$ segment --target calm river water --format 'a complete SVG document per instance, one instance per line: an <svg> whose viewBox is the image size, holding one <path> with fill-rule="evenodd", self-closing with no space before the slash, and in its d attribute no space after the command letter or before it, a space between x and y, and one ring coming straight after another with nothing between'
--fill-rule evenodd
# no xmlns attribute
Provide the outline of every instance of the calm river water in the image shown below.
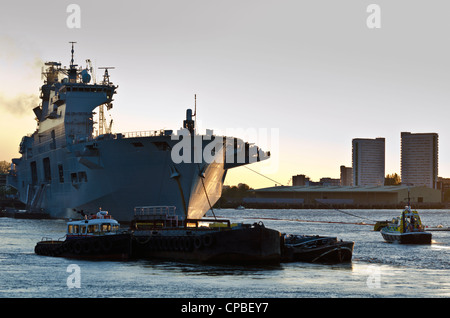
<svg viewBox="0 0 450 318"><path fill-rule="evenodd" d="M107 298L111 297L130 298L289 298L312 297L317 298L414 297L437 298L450 296L450 231L433 232L433 244L423 246L410 246L385 243L380 233L372 230L372 226L355 223L360 222L375 223L369 220L392 219L400 214L401 210L347 210L361 219L335 210L239 210L223 209L215 211L215 215L230 219L234 222L252 223L261 221L268 227L286 233L336 236L340 239L355 241L353 259L350 264L338 265L325 265L302 263L292 263L275 266L238 266L208 265L138 260L125 262L87 261L39 256L34 254L34 246L43 236L57 238L64 236L65 220L24 220L0 217L0 298ZM450 226L450 210L422 210L420 214L425 225L434 226L439 225ZM70 285L70 276L75 273L72 269L75 264L79 271L79 286Z"/></svg>

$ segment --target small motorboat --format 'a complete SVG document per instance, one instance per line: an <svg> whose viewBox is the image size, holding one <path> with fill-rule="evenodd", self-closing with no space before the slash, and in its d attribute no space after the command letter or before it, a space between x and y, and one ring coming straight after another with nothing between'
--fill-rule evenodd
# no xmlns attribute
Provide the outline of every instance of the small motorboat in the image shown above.
<svg viewBox="0 0 450 318"><path fill-rule="evenodd" d="M354 242L350 241L340 241L335 237L329 237L305 235L284 235L282 254L282 261L287 262L292 262L299 261L315 263L326 263L333 264L338 263L351 262L353 252Z"/></svg>
<svg viewBox="0 0 450 318"><path fill-rule="evenodd" d="M128 259L131 254L131 235L126 231L120 231L120 224L109 215L107 211L100 211L96 214L92 215L83 215L84 219L67 222L67 230L66 234L63 238L56 240L44 238L35 245L35 253L39 255L73 258L106 259Z"/></svg>
<svg viewBox="0 0 450 318"><path fill-rule="evenodd" d="M412 210L409 204L402 212L401 216L395 218L384 227L380 231L383 237L386 241L390 243L413 244L431 244L432 234L425 231L425 227L423 226L419 215L416 210Z"/></svg>

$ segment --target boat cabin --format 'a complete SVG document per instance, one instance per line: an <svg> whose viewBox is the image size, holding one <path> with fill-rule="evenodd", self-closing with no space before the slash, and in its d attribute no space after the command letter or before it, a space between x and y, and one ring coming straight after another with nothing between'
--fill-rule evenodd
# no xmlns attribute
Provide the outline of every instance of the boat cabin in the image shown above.
<svg viewBox="0 0 450 318"><path fill-rule="evenodd" d="M392 231L392 230L397 231L401 233L410 232L420 232L424 230L420 217L417 211L413 210L407 206L403 211L400 217L395 217L392 221L388 226L388 229Z"/></svg>
<svg viewBox="0 0 450 318"><path fill-rule="evenodd" d="M85 216L85 219L75 221L71 221L67 223L67 238L74 238L82 236L92 236L107 235L116 234L120 228L120 224L115 220L111 218L107 211L100 211L95 215Z"/></svg>

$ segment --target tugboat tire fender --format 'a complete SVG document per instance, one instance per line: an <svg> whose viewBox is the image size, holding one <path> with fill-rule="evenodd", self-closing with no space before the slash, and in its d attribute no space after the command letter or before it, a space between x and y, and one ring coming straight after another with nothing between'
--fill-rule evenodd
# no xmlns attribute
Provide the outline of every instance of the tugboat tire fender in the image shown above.
<svg viewBox="0 0 450 318"><path fill-rule="evenodd" d="M73 248L73 252L76 254L80 254L82 250L82 247L81 242L77 241L75 243L74 241Z"/></svg>
<svg viewBox="0 0 450 318"><path fill-rule="evenodd" d="M82 252L85 253L89 253L91 250L91 244L88 242L84 242L82 245Z"/></svg>
<svg viewBox="0 0 450 318"><path fill-rule="evenodd" d="M92 243L92 250L95 252L99 252L102 248L100 241L101 240L96 239L98 240L94 240Z"/></svg>
<svg viewBox="0 0 450 318"><path fill-rule="evenodd" d="M192 250L192 239L188 237L184 237L181 242L182 246L184 251L189 252Z"/></svg>
<svg viewBox="0 0 450 318"><path fill-rule="evenodd" d="M202 241L201 237L200 236L196 236L193 241L194 248L197 249L201 249L203 244Z"/></svg>
<svg viewBox="0 0 450 318"><path fill-rule="evenodd" d="M202 245L205 247L211 247L213 245L214 241L214 239L212 235L207 234L202 236Z"/></svg>
<svg viewBox="0 0 450 318"><path fill-rule="evenodd" d="M173 246L172 246L175 251L179 251L183 249L182 242L181 243L181 238L177 236L173 238L172 241Z"/></svg>
<svg viewBox="0 0 450 318"><path fill-rule="evenodd" d="M104 252L109 252L112 248L112 243L111 241L107 239L103 239L101 242L101 247Z"/></svg>

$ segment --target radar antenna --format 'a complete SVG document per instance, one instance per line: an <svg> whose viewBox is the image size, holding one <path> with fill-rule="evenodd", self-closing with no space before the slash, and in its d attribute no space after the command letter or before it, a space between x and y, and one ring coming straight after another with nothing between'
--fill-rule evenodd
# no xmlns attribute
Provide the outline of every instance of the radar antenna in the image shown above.
<svg viewBox="0 0 450 318"><path fill-rule="evenodd" d="M105 85L109 85L111 83L109 77L108 69L115 69L115 67L99 67L99 69L105 69L105 71L103 77L103 83L101 84Z"/></svg>
<svg viewBox="0 0 450 318"><path fill-rule="evenodd" d="M103 104L99 106L99 135L103 134L105 129L106 134L107 133L111 133L112 122L111 120L110 127L106 127L106 120L104 112L104 108L105 104L106 104L107 110L109 110L112 108L112 104L109 100L109 102ZM111 84L109 75L108 70L111 69L116 69L113 67L99 67L99 69L104 69L105 71L103 76L103 80L102 85L109 85Z"/></svg>
<svg viewBox="0 0 450 318"><path fill-rule="evenodd" d="M71 55L71 61L70 68L68 72L68 76L70 84L71 83L76 83L78 75L76 68L77 65L74 65L74 44L78 42L68 42L72 44Z"/></svg>
<svg viewBox="0 0 450 318"><path fill-rule="evenodd" d="M72 42L68 42L72 45L71 54L71 60L70 67L72 68L73 66L77 66L73 64L74 62L74 44L78 42L70 41Z"/></svg>

